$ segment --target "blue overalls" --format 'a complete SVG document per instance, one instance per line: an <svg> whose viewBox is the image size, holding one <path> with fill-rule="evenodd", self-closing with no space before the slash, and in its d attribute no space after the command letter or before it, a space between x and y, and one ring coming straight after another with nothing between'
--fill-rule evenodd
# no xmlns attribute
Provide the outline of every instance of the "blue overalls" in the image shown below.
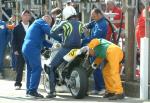
<svg viewBox="0 0 150 103"><path fill-rule="evenodd" d="M23 55L27 64L27 83L26 81L27 92L29 91L33 92L37 92L38 87L40 80L41 73L42 69L41 64L41 48L43 47L44 37L45 39L45 34L50 35L50 32L51 28L47 23L47 22L42 19L39 19L35 20L32 24L28 29L26 33L26 34L23 45L22 50Z"/></svg>
<svg viewBox="0 0 150 103"><path fill-rule="evenodd" d="M49 71L50 87L50 92L51 90L50 94L54 92L55 92L55 87L56 83L55 78L56 80L55 72L57 68L63 61L63 56L67 54L71 49L76 48L80 48L81 46L81 35L83 31L82 30L82 24L74 18L71 19L65 22L61 23L53 30L50 32L53 34L58 34L63 33L63 39L62 48L60 48L60 49L51 62L49 66L50 67L49 69L50 73Z"/></svg>
<svg viewBox="0 0 150 103"><path fill-rule="evenodd" d="M6 26L5 22L4 22L0 20L0 72L4 71L3 70L3 63L5 52L6 47L8 43L10 35L10 33Z"/></svg>
<svg viewBox="0 0 150 103"><path fill-rule="evenodd" d="M107 24L108 26L107 22L104 17L102 18L101 19L97 21L93 21L86 25L88 26L85 26L89 29L91 29L91 33L90 36L83 38L82 43L82 45L85 45L91 41L92 39L97 38L106 38L107 32ZM104 87L104 82L103 77L101 72L102 66L101 64L100 67L93 72L94 79L95 83L95 90L99 91L103 89ZM91 63L94 61L95 57L92 57L90 60Z"/></svg>

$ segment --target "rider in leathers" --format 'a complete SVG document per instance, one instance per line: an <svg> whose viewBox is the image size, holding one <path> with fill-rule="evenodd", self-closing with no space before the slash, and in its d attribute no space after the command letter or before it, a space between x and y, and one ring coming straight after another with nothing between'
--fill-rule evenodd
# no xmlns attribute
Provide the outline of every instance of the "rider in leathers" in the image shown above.
<svg viewBox="0 0 150 103"><path fill-rule="evenodd" d="M52 30L51 29L51 34L63 34L62 37L63 38L62 42L62 46L49 65L49 71L50 93L48 93L47 98L51 98L56 97L55 87L56 83L55 78L56 80L55 72L57 68L63 61L63 56L67 54L71 49L76 48L80 48L81 46L81 40L82 28L82 24L77 20L76 16L77 14L75 9L71 6L66 6L68 7L64 8L63 13L63 19L66 21L63 21L56 27Z"/></svg>

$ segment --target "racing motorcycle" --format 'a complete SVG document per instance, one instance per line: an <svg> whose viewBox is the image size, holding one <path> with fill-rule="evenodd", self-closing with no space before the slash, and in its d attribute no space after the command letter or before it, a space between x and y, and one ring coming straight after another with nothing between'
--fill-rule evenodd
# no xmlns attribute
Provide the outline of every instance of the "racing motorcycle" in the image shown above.
<svg viewBox="0 0 150 103"><path fill-rule="evenodd" d="M80 50L81 49L72 49L70 52L63 57L64 61L60 64L56 70L56 85L60 86L65 85L69 89L71 93L74 98L79 99L83 98L87 95L88 87L88 78L90 75L92 71L92 69L88 59L89 59L89 57L88 53L84 52L83 54ZM57 47L56 45L50 49L45 52L47 52L46 54L48 58L47 61L50 62L51 60L57 52L59 50L60 46L59 47L57 43ZM44 81L44 85L46 92L50 92L49 80L48 75L47 73L44 73L45 78ZM48 67L48 63L45 62L44 65L44 69L45 71ZM44 56L44 53L43 54Z"/></svg>

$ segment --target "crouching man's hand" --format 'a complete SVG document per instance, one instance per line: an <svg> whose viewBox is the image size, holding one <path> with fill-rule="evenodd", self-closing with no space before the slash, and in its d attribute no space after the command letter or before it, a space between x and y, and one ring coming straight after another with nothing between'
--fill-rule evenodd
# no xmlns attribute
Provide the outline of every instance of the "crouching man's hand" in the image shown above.
<svg viewBox="0 0 150 103"><path fill-rule="evenodd" d="M93 69L97 69L98 67L98 65L97 64L93 62L91 66Z"/></svg>
<svg viewBox="0 0 150 103"><path fill-rule="evenodd" d="M94 60L94 61L91 66L93 69L97 69L100 64L102 63L103 59L98 57Z"/></svg>

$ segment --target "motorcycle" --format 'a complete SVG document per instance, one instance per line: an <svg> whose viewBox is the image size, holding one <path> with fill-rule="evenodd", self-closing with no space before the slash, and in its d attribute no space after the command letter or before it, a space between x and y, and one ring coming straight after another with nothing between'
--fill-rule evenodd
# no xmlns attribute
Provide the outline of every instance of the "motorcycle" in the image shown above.
<svg viewBox="0 0 150 103"><path fill-rule="evenodd" d="M60 64L56 70L56 85L60 86L65 85L66 85L67 89L68 87L71 93L74 98L79 99L83 98L87 95L88 87L88 78L90 75L92 71L91 65L90 65L89 61L89 57L88 53L82 53L81 54L80 49L72 49L70 52L63 57L64 61ZM58 47L52 47L50 50L45 51L47 52L49 51L49 53L47 53L49 56L48 61L51 61L52 57L56 54L60 47L61 46L56 46ZM44 73L45 76L44 85L46 92L50 92L49 80L48 75L47 73ZM44 66L44 70L45 70L49 67L48 66L45 62Z"/></svg>

